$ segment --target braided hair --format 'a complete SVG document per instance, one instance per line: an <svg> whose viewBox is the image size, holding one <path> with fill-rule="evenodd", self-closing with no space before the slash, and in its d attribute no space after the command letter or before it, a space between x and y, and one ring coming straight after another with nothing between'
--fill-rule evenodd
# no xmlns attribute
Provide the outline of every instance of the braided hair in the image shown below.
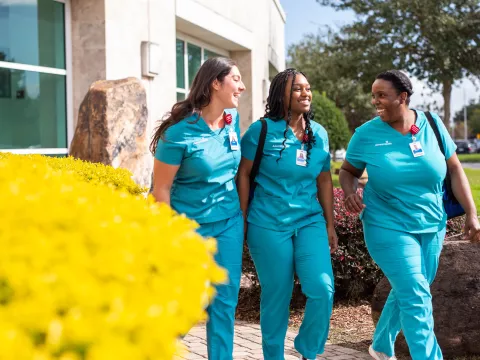
<svg viewBox="0 0 480 360"><path fill-rule="evenodd" d="M300 74L306 78L305 74L293 68L289 68L275 75L271 83L265 109L265 117L275 121L280 121L285 119L286 123L286 127L284 133L283 147L280 151L280 156L277 160L277 162L281 159L282 154L286 147L287 134L292 115L291 112L291 107L293 88L296 76ZM312 110L310 110L302 115L305 121L305 129L304 142L307 146L307 164L310 157L310 151L315 143L316 141L311 126L311 121L314 117ZM292 77L292 82L290 90L289 102L287 110L287 114L285 114L285 109L284 98L287 84L289 77Z"/></svg>
<svg viewBox="0 0 480 360"><path fill-rule="evenodd" d="M398 70L388 70L377 75L376 79L386 80L392 83L393 86L397 91L399 95L402 92L406 92L407 94L406 104L408 105L410 102L410 98L413 93L413 87L411 82L407 75L402 72Z"/></svg>

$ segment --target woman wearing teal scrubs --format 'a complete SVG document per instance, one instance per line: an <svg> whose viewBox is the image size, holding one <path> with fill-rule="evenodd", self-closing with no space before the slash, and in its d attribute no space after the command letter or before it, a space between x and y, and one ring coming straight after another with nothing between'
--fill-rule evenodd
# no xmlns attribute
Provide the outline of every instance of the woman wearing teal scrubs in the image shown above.
<svg viewBox="0 0 480 360"><path fill-rule="evenodd" d="M217 238L218 252L215 257L217 263L228 271L229 283L217 287L217 296L208 308L207 338L208 358L215 360L232 360L233 346L234 318L240 284L243 236L243 219L235 183L235 178L240 160L240 148L239 144L240 132L237 108L240 95L245 89L239 70L232 60L224 58L211 58L202 65L194 79L187 99L176 103L154 134L151 146L151 150L155 157L154 168L153 195L157 201L169 204L173 209L200 223L199 233L203 236Z"/></svg>
<svg viewBox="0 0 480 360"><path fill-rule="evenodd" d="M312 121L311 104L312 95L308 81L303 74L293 69L287 69L276 76L272 81L266 107L265 119L268 127L262 160L256 180L257 184L252 202L248 206L250 189L249 178L257 148L261 125L260 120L252 124L242 139L242 158L238 175L238 184L241 206L248 226L247 241L258 275L261 286L261 325L264 359L284 359L284 344L289 318L289 308L294 282L294 271L298 275L303 291L307 298L304 320L295 341L295 347L304 359L315 359L317 354L323 353L328 333L333 300L334 286L330 253L336 250L337 239L333 224L333 189L330 168L330 157L327 133L322 126Z"/></svg>
<svg viewBox="0 0 480 360"><path fill-rule="evenodd" d="M378 75L372 86L372 104L377 108L378 116L357 128L349 144L345 161L340 172L340 182L345 195L345 206L348 211L360 214L363 223L365 240L369 252L389 280L392 288L376 328L369 352L374 359L394 359L394 342L400 330L404 333L413 360L437 360L443 357L434 333L430 285L434 280L445 235L447 218L442 201L442 186L448 168L452 181L453 192L466 212L465 233L470 240L478 240L480 229L475 206L467 178L455 153L456 147L442 121L436 114L432 114L439 129L445 150L445 157L441 152L434 132L422 111L409 109L408 104L413 93L411 81L401 71L391 70ZM356 193L358 180L366 168L368 175L368 182L363 193L363 199Z"/></svg>

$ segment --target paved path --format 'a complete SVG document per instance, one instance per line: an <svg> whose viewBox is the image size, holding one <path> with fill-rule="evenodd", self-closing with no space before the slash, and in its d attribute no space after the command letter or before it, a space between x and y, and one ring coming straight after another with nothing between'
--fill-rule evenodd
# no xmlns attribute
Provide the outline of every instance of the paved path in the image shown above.
<svg viewBox="0 0 480 360"><path fill-rule="evenodd" d="M462 163L461 163L464 168L476 169L480 169L480 163L470 163L464 162Z"/></svg>
<svg viewBox="0 0 480 360"><path fill-rule="evenodd" d="M237 322L235 327L234 352L234 359L263 359L261 340L260 325L252 324L241 322ZM175 360L187 359L196 360L202 360L207 358L206 337L205 326L201 325L192 329L183 341L189 352L176 357ZM327 345L324 354L317 356L317 359L340 360L372 359L368 354L335 345ZM285 360L290 360L298 359L299 355L295 350L293 344L296 333L288 331L285 346Z"/></svg>

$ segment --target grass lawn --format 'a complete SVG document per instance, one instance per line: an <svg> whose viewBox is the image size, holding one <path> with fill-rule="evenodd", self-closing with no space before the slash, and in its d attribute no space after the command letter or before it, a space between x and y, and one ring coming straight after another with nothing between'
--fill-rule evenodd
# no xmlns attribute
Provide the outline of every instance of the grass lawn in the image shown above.
<svg viewBox="0 0 480 360"><path fill-rule="evenodd" d="M333 187L336 188L340 188L339 177L338 175L332 174Z"/></svg>
<svg viewBox="0 0 480 360"><path fill-rule="evenodd" d="M340 188L339 177L334 173L336 169L340 169L342 162L341 161L333 162L332 160L331 165L331 170L332 174L333 186L334 187Z"/></svg>
<svg viewBox="0 0 480 360"><path fill-rule="evenodd" d="M465 172L469 180L474 200L477 208L477 212L480 213L480 170L474 169L465 169Z"/></svg>
<svg viewBox="0 0 480 360"><path fill-rule="evenodd" d="M477 153L473 154L459 154L458 157L461 162L480 162L480 153Z"/></svg>

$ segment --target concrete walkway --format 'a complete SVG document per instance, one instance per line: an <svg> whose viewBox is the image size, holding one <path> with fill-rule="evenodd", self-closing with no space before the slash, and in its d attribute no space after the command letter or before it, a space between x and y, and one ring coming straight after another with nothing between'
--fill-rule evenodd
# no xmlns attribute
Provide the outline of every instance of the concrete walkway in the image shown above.
<svg viewBox="0 0 480 360"><path fill-rule="evenodd" d="M261 340L260 325L252 324L241 322L237 322L235 327L234 352L234 359L263 359ZM184 339L183 342L189 352L175 357L176 360L186 359L199 360L207 359L206 334L205 326L201 325L192 329ZM324 354L317 356L317 359L339 360L372 359L369 355L355 350L334 345L327 345ZM296 333L288 331L285 344L285 360L299 359L299 355L295 350L293 344Z"/></svg>
<svg viewBox="0 0 480 360"><path fill-rule="evenodd" d="M463 168L476 169L480 169L480 163L471 163L463 162L461 163L463 167Z"/></svg>

